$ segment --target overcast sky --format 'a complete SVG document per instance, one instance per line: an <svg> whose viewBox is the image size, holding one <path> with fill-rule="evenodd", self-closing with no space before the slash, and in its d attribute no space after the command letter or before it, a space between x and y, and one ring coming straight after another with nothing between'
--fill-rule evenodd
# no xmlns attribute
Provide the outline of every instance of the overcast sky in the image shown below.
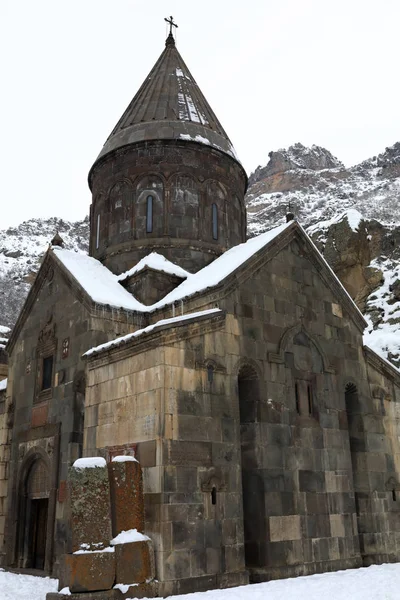
<svg viewBox="0 0 400 600"><path fill-rule="evenodd" d="M1 93L0 98L1 229L32 217L57 216L73 220L87 215L90 198L86 177L89 169L111 130L164 48L166 28L164 17L172 14L178 24L177 46L193 75L230 137L248 173L268 161L268 152L298 142L323 145L349 166L376 154L400 140L399 98L400 94L399 51L400 0L204 0L197 2L181 0L0 0Z"/></svg>

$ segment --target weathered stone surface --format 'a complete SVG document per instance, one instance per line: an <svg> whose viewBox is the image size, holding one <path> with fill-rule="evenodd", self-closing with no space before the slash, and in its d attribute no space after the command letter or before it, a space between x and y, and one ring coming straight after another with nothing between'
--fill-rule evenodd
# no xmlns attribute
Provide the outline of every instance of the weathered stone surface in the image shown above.
<svg viewBox="0 0 400 600"><path fill-rule="evenodd" d="M63 555L61 562L60 569L59 589L61 590L68 586L72 593L81 593L85 592L107 590L111 589L115 581L116 568L115 567L115 552L91 552L80 554L71 554Z"/></svg>
<svg viewBox="0 0 400 600"><path fill-rule="evenodd" d="M111 520L110 489L107 466L90 468L71 468L68 481L70 497L71 515L72 552L83 549L94 550L109 546L109 542L112 536Z"/></svg>
<svg viewBox="0 0 400 600"><path fill-rule="evenodd" d="M116 579L117 583L142 583L154 579L155 575L154 556L152 541L148 540L146 541L141 541L115 545L116 573Z"/></svg>
<svg viewBox="0 0 400 600"><path fill-rule="evenodd" d="M111 498L112 523L113 535L114 537L122 531L127 531L132 529L136 529L140 532L144 532L144 515L143 490L142 469L138 461L125 460L124 462L113 461L108 464Z"/></svg>

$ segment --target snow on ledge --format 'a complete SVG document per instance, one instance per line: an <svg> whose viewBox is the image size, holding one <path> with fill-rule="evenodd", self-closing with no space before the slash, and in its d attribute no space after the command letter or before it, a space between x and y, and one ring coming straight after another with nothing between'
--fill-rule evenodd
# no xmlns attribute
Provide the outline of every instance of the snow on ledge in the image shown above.
<svg viewBox="0 0 400 600"><path fill-rule="evenodd" d="M194 319L218 313L222 313L221 309L217 308L210 309L193 313L189 313L176 317L160 320L155 323L137 331L115 339L92 348L86 352L83 356L87 357L105 350L107 350L125 343L135 338L148 333L162 326L174 325L176 323L180 323L190 319Z"/></svg>
<svg viewBox="0 0 400 600"><path fill-rule="evenodd" d="M190 273L167 259L163 256L156 252L153 252L140 260L134 267L116 277L120 283L131 276L147 267L151 268L155 270L177 276L183 278L187 278Z"/></svg>
<svg viewBox="0 0 400 600"><path fill-rule="evenodd" d="M132 456L122 455L118 455L120 456L115 456L112 460L112 462L122 463L125 462L138 462L136 458Z"/></svg>
<svg viewBox="0 0 400 600"><path fill-rule="evenodd" d="M92 468L101 467L105 467L106 465L106 461L104 458L100 457L89 457L87 458L81 458L76 460L73 464L73 468L78 469Z"/></svg>
<svg viewBox="0 0 400 600"><path fill-rule="evenodd" d="M74 555L87 554L93 554L98 553L96 554L105 553L111 553L115 552L115 548L110 546L104 548L96 550L89 550L83 549L76 551L73 553Z"/></svg>
<svg viewBox="0 0 400 600"><path fill-rule="evenodd" d="M62 595L60 594L67 595L71 595L71 592L69 587L65 587L61 589L58 593L58 594Z"/></svg>
<svg viewBox="0 0 400 600"><path fill-rule="evenodd" d="M137 531L137 529L133 529L129 530L120 532L117 536L110 541L110 544L113 546L121 544L144 541L149 541L150 539L149 537Z"/></svg>
<svg viewBox="0 0 400 600"><path fill-rule="evenodd" d="M0 382L0 392L3 391L5 391L7 388L7 384L8 380L7 378L1 381Z"/></svg>

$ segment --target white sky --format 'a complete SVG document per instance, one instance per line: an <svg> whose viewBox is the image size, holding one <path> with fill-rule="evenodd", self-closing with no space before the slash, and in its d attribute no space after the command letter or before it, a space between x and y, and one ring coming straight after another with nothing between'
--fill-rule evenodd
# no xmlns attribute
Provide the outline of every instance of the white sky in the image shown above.
<svg viewBox="0 0 400 600"><path fill-rule="evenodd" d="M268 152L298 142L323 145L349 166L378 153L400 140L399 98L400 86L399 46L400 0L204 0L197 2L186 0L0 0L0 49L1 57L0 132L1 198L0 229L35 216L58 216L68 219L82 218L88 211L90 196L86 180L88 171L111 130L164 48L166 25L163 17L172 14L178 24L177 45L185 61L231 139L248 173L268 161Z"/></svg>

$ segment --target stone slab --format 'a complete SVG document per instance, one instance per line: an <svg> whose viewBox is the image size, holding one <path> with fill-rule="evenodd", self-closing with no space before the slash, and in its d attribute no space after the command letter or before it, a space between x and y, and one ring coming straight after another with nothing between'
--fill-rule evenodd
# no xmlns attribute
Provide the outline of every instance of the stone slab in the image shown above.
<svg viewBox="0 0 400 600"><path fill-rule="evenodd" d="M115 545L116 572L116 581L119 583L142 583L155 578L155 572L154 555L152 541L148 540Z"/></svg>
<svg viewBox="0 0 400 600"><path fill-rule="evenodd" d="M66 554L61 557L60 564L60 571L59 586L60 590L68 586L72 593L78 593L96 591L108 590L113 587L115 580L115 552L91 552L93 553L73 554Z"/></svg>

